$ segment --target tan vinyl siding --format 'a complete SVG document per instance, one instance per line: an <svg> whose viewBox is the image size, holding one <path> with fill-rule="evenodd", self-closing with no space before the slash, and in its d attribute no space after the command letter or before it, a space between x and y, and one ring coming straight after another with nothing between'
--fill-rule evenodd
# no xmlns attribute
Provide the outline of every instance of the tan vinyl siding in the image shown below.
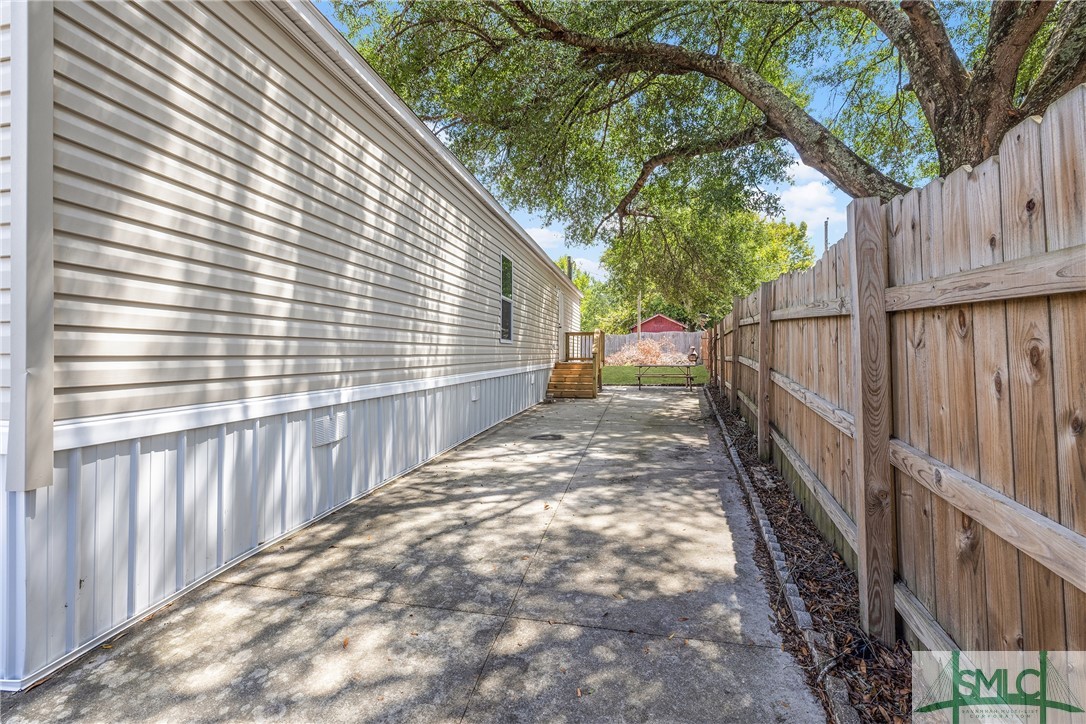
<svg viewBox="0 0 1086 724"><path fill-rule="evenodd" d="M594 331L592 330L581 330L581 325L580 300L577 296L570 293L565 293L565 307L568 318L567 323L567 327L569 331Z"/></svg>
<svg viewBox="0 0 1086 724"><path fill-rule="evenodd" d="M319 64L260 8L250 4L58 3L56 7L55 163L56 415L59 419L473 372L550 362L554 351L554 277L503 222L386 113L349 90L343 77ZM500 256L514 260L514 344L500 344Z"/></svg>
<svg viewBox="0 0 1086 724"><path fill-rule="evenodd" d="M7 422L10 418L11 357L11 181L12 173L11 162L12 146L11 123L11 21L12 9L10 0L0 0L0 421Z"/></svg>

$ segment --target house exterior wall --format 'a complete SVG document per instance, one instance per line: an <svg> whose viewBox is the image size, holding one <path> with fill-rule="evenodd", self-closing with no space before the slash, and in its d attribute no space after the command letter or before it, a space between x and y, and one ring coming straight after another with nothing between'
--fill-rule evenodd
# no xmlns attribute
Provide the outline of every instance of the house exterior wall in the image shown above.
<svg viewBox="0 0 1086 724"><path fill-rule="evenodd" d="M568 319L568 331L595 331L593 330L581 330L581 313L579 300L575 299L571 296L567 296Z"/></svg>
<svg viewBox="0 0 1086 724"><path fill-rule="evenodd" d="M7 424L10 418L11 366L11 220L11 186L12 172L11 165L12 143L11 120L11 68L12 38L11 33L12 5L11 0L0 0L0 421L3 444L0 454L6 453Z"/></svg>
<svg viewBox="0 0 1086 724"><path fill-rule="evenodd" d="M11 131L12 109L11 79L12 33L12 0L0 0L0 583L9 587L16 576L13 567L15 552L10 547L9 532L12 520L12 504L17 494L7 492L7 449L10 414L11 364L11 170L12 136ZM0 679L10 667L10 659L14 657L12 641L15 624L11 609L12 595L0 592Z"/></svg>
<svg viewBox="0 0 1086 724"><path fill-rule="evenodd" d="M55 424L52 485L0 497L0 689L22 688L232 564L543 399L556 353L559 297L570 322L579 325L579 295L515 224L464 178L465 172L421 143L417 120L374 100L388 88L365 87L326 37L310 4L136 3L55 3L54 160ZM513 342L499 343L501 254L515 261Z"/></svg>
<svg viewBox="0 0 1086 724"><path fill-rule="evenodd" d="M553 357L554 302L552 274L445 169L418 156L417 143L365 97L358 102L339 77L304 58L307 51L269 16L245 4L86 3L56 4L55 161L56 419L63 419L443 376L544 363ZM514 344L499 343L501 254L514 259Z"/></svg>

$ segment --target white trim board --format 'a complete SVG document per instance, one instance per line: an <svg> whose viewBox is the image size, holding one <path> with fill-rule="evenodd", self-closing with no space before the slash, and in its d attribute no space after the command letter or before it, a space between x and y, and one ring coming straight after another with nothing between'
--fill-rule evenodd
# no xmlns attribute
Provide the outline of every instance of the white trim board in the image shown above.
<svg viewBox="0 0 1086 724"><path fill-rule="evenodd" d="M82 418L55 423L53 436L54 450L61 451L213 426L411 392L433 389L552 368L552 362L527 366L379 384L246 399L224 402Z"/></svg>

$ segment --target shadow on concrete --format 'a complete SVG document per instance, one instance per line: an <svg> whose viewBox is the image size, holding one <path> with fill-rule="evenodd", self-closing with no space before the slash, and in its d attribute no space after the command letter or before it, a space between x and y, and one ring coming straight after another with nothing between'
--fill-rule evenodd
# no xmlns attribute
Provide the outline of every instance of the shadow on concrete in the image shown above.
<svg viewBox="0 0 1086 724"><path fill-rule="evenodd" d="M678 390L610 393L595 400L539 406L229 570L111 644L89 654L32 691L3 697L4 720L249 720L280 718L301 721L809 721L825 716L771 627L771 612L752 556L753 538L730 466L697 395Z"/></svg>

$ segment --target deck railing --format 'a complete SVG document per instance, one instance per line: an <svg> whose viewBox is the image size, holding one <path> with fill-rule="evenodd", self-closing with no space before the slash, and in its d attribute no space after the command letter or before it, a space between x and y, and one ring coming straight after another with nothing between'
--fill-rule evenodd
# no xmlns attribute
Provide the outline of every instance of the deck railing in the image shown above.
<svg viewBox="0 0 1086 724"><path fill-rule="evenodd" d="M572 362L591 362L593 366L593 372L598 388L602 388L602 373L605 343L605 334L599 330L591 332L569 332L565 333L566 360Z"/></svg>

